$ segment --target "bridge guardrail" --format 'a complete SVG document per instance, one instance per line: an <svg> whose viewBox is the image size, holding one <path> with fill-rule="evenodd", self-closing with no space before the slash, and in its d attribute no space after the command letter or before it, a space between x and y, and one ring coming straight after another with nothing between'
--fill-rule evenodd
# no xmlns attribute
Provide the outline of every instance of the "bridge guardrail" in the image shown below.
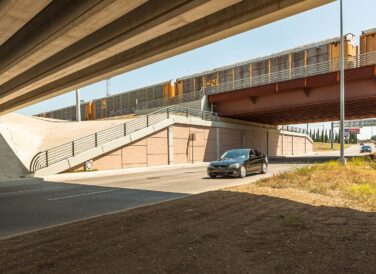
<svg viewBox="0 0 376 274"><path fill-rule="evenodd" d="M203 95L203 94L202 90L198 90L200 91L186 93L181 95L178 95L173 97L169 97L153 100L151 101L141 102L136 105L136 110L142 110L155 108L160 107L165 107L178 104L189 102L202 99Z"/></svg>
<svg viewBox="0 0 376 274"><path fill-rule="evenodd" d="M281 126L281 129L285 131L293 132L298 133L307 134L309 133L306 129L294 126L284 125L285 126Z"/></svg>
<svg viewBox="0 0 376 274"><path fill-rule="evenodd" d="M30 172L34 172L89 150L122 137L126 136L134 132L148 127L169 118L171 114L187 117L194 117L206 120L216 121L218 117L216 113L183 107L177 106L171 106L166 108L156 111L138 118L110 128L97 132L50 149L37 153L33 158L30 164Z"/></svg>
<svg viewBox="0 0 376 274"><path fill-rule="evenodd" d="M250 79L249 78L232 81L213 86L204 87L204 94L207 95L226 92L264 85L312 76L326 73L339 71L339 58L334 60L328 61L290 69L278 71L273 73L254 76ZM362 54L358 56L354 56L344 58L345 69L351 69L376 64L376 52L369 52L371 53Z"/></svg>

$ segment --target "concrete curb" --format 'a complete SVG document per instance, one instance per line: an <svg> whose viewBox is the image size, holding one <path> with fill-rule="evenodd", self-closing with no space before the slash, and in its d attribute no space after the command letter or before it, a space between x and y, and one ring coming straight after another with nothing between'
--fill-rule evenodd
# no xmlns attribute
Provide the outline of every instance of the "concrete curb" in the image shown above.
<svg viewBox="0 0 376 274"><path fill-rule="evenodd" d="M106 170L100 171L87 172L67 173L52 175L41 176L41 178L47 181L70 180L77 180L97 177L99 176L103 177L121 175L133 174L142 173L146 173L156 171L183 169L188 168L202 166L206 166L210 163L206 162L198 162L200 163L186 164L177 164L157 166L143 167L139 167L123 169Z"/></svg>

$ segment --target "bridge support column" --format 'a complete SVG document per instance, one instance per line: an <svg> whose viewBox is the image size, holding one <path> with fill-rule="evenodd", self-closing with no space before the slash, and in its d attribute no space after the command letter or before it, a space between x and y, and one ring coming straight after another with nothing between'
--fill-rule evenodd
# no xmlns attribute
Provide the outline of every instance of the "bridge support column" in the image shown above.
<svg viewBox="0 0 376 274"><path fill-rule="evenodd" d="M220 152L221 154L220 148L221 144L220 143L220 128L216 128L216 150L217 158L218 160L221 155Z"/></svg>
<svg viewBox="0 0 376 274"><path fill-rule="evenodd" d="M174 138L173 133L173 126L169 126L167 130L168 140L168 164L171 165L173 164L174 160L173 158L174 154L173 145L174 147L173 140Z"/></svg>
<svg viewBox="0 0 376 274"><path fill-rule="evenodd" d="M292 148L291 155L294 155L294 135L293 134L291 135L292 141L292 145L291 146Z"/></svg>
<svg viewBox="0 0 376 274"><path fill-rule="evenodd" d="M80 122L81 120L81 110L80 106L81 108L80 101L80 93L79 89L76 89L75 94L76 92L76 121Z"/></svg>
<svg viewBox="0 0 376 274"><path fill-rule="evenodd" d="M246 146L246 130L242 130L241 133L241 137L242 147L245 148Z"/></svg>

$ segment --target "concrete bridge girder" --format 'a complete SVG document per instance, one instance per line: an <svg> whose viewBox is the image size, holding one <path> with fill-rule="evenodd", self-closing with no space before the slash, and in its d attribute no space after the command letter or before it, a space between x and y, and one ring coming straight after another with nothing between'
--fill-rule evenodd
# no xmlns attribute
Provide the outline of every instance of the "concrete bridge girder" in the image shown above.
<svg viewBox="0 0 376 274"><path fill-rule="evenodd" d="M10 98L19 96L26 93L29 89L35 89L63 77L85 68L138 45L190 23L209 13L213 13L224 6L231 5L241 0L223 0L223 5L218 5L218 1L214 0L195 0L191 1L181 0L170 2L162 1L158 0L149 2L119 18L119 19L105 26L101 29L79 40L79 37L70 40L77 40L77 42L62 50L53 56L41 62L27 71L15 77L2 85L2 94L0 94L0 105ZM8 73L8 79L18 73L17 66L12 68L13 73ZM38 53L45 55L44 49ZM67 33L66 37L71 38L70 33ZM119 0L117 2L122 3L125 1ZM100 18L105 17L100 13ZM95 27L100 26L96 23ZM81 29L85 27L86 23Z"/></svg>
<svg viewBox="0 0 376 274"><path fill-rule="evenodd" d="M65 45L55 53L38 63L35 59L29 57L30 62L21 74L15 75L11 73L13 65L3 71L0 61L0 73L9 75L9 80L0 85L0 113L5 113L47 99L83 86L175 55L233 35L327 3L334 0L261 0L257 1L245 0L211 0L173 1L182 5L166 13L158 14L154 13L172 3L168 1L160 1L166 4L150 11L146 10L135 19L153 14L155 18L150 18L155 26L151 34L149 21L142 23L136 28L127 33L121 34L118 28L110 29L118 22L132 14L138 14L155 0L142 4L142 0L133 0L134 8L126 14L104 27L94 31L73 44L69 46ZM107 36L103 29L108 29Z"/></svg>
<svg viewBox="0 0 376 274"><path fill-rule="evenodd" d="M17 32L20 29L37 14L49 4L53 0L40 0L36 1L32 0L4 0L0 2L0 45L1 45Z"/></svg>

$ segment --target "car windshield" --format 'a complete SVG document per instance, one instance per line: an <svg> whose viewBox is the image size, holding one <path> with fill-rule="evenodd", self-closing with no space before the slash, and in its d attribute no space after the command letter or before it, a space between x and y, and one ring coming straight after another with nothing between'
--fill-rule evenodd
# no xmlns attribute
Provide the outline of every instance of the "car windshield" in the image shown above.
<svg viewBox="0 0 376 274"><path fill-rule="evenodd" d="M237 150L230 150L224 153L221 157L221 159L230 159L243 158L247 158L249 153L249 150L245 149L239 149Z"/></svg>
<svg viewBox="0 0 376 274"><path fill-rule="evenodd" d="M371 147L367 145L368 146L364 146L361 148L365 149L369 149Z"/></svg>

